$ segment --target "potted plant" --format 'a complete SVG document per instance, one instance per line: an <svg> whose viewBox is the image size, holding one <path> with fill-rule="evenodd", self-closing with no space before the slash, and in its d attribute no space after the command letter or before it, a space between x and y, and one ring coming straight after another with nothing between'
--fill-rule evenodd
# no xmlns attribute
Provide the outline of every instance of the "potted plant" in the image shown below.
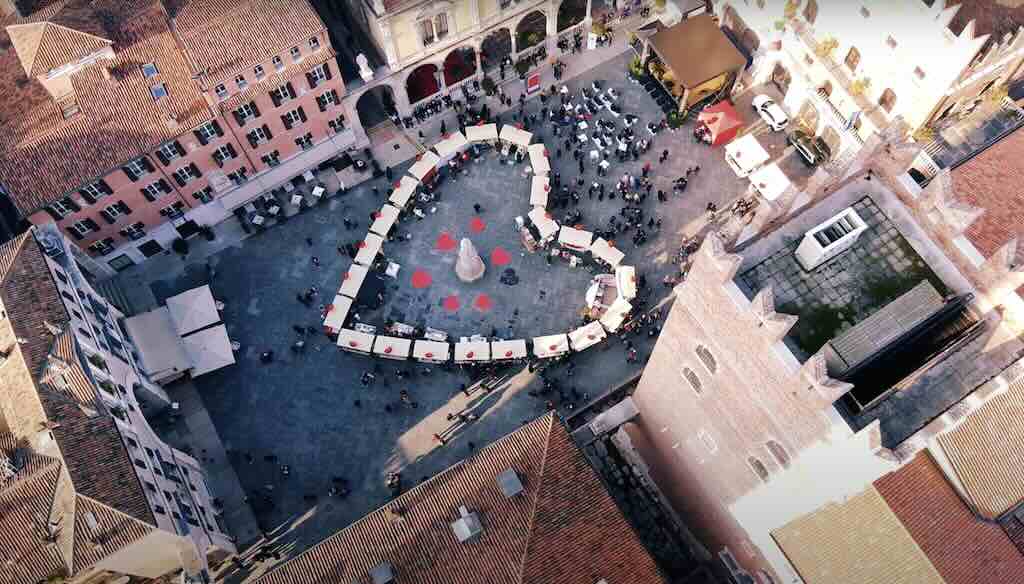
<svg viewBox="0 0 1024 584"><path fill-rule="evenodd" d="M814 53L819 57L823 59L831 57L832 52L838 47L838 41L830 36L823 39L816 44Z"/></svg>
<svg viewBox="0 0 1024 584"><path fill-rule="evenodd" d="M497 86L493 79L489 77L485 76L481 82L481 86L485 93L489 96L493 96L496 92Z"/></svg>
<svg viewBox="0 0 1024 584"><path fill-rule="evenodd" d="M682 125L683 121L683 117L678 110L673 110L667 114L667 121L670 127L674 129L678 128Z"/></svg>
<svg viewBox="0 0 1024 584"><path fill-rule="evenodd" d="M172 251L182 256L182 260L186 257L189 252L189 246L188 242L184 239L179 237L172 241L171 246Z"/></svg>
<svg viewBox="0 0 1024 584"><path fill-rule="evenodd" d="M857 96L863 95L871 86L871 82L870 78L864 77L856 80L851 83L849 90L852 95Z"/></svg>
<svg viewBox="0 0 1024 584"><path fill-rule="evenodd" d="M90 364L98 368L103 370L107 370L107 365L104 359L100 355L96 354L90 354L87 358Z"/></svg>
<svg viewBox="0 0 1024 584"><path fill-rule="evenodd" d="M914 131L913 138L916 142L923 143L931 142L935 138L936 132L931 126L923 126Z"/></svg>
<svg viewBox="0 0 1024 584"><path fill-rule="evenodd" d="M214 230L208 225L201 225L199 230L203 237L208 241L212 241L216 239L216 234Z"/></svg>

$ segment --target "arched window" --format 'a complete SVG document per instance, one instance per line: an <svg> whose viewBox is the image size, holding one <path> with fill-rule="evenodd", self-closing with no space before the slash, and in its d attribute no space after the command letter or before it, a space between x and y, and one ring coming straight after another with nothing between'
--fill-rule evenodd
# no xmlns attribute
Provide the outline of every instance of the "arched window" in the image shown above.
<svg viewBox="0 0 1024 584"><path fill-rule="evenodd" d="M881 95L879 99L879 105L887 112L891 113L896 103L896 94L892 90L887 88Z"/></svg>
<svg viewBox="0 0 1024 584"><path fill-rule="evenodd" d="M770 440L766 443L766 447L782 468L789 468L791 462L788 454L783 446L777 440Z"/></svg>
<svg viewBox="0 0 1024 584"><path fill-rule="evenodd" d="M805 20L810 24L814 24L817 17L818 11L818 6L815 0L807 0L803 13Z"/></svg>
<svg viewBox="0 0 1024 584"><path fill-rule="evenodd" d="M710 374L715 374L717 370L717 364L716 360L707 347L703 345L698 345L695 350L698 357Z"/></svg>
<svg viewBox="0 0 1024 584"><path fill-rule="evenodd" d="M765 465L757 458L752 456L748 458L748 463L752 469L763 482L768 482L769 477L769 473Z"/></svg>
<svg viewBox="0 0 1024 584"><path fill-rule="evenodd" d="M846 65L851 71L855 71L857 69L861 57L859 52L855 47L851 47L844 61Z"/></svg>
<svg viewBox="0 0 1024 584"><path fill-rule="evenodd" d="M702 392L703 389L701 380L693 370L684 366L681 370L682 375L689 383L694 392L699 396Z"/></svg>

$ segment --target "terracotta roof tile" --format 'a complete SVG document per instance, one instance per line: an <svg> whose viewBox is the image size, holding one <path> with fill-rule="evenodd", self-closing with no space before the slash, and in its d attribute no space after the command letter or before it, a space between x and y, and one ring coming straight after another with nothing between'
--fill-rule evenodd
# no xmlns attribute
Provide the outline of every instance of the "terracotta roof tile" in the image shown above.
<svg viewBox="0 0 1024 584"><path fill-rule="evenodd" d="M931 561L947 584L1001 584L1014 581L1024 573L1024 558L997 523L984 520L974 515L952 487L941 470L928 453L920 453L909 463L875 482L875 486L886 502Z"/></svg>
<svg viewBox="0 0 1024 584"><path fill-rule="evenodd" d="M87 497L79 495L76 499L74 527L74 572L78 573L128 545L144 537L156 529L152 526L139 521ZM95 520L96 529L90 527L89 513Z"/></svg>
<svg viewBox="0 0 1024 584"><path fill-rule="evenodd" d="M48 21L8 26L7 31L14 49L19 57L23 68L29 77L36 77L66 64L76 62L112 44L110 40Z"/></svg>
<svg viewBox="0 0 1024 584"><path fill-rule="evenodd" d="M659 571L594 472L555 417L549 414L506 436L332 536L257 580L260 584L367 583L370 570L385 561L391 564L398 582L443 582L447 584L593 584L602 578L614 583L645 584L664 583ZM484 530L467 543L459 543L449 525L458 519L460 505L477 514ZM506 499L497 483L497 475L510 468L516 472L524 487L522 494Z"/></svg>
<svg viewBox="0 0 1024 584"><path fill-rule="evenodd" d="M951 175L956 199L986 211L966 229L965 235L985 258L990 257L1004 245L1024 232L1024 132L1016 131L952 170Z"/></svg>
<svg viewBox="0 0 1024 584"><path fill-rule="evenodd" d="M324 63L333 63L337 53L333 50L322 50L315 55L308 56L299 63L286 66L284 70L268 76L259 82L252 84L245 90L232 95L218 105L221 111L229 112L248 102L252 101L255 96L266 93L279 87L289 80L297 75L306 73ZM332 68L332 74L339 74L336 63Z"/></svg>
<svg viewBox="0 0 1024 584"><path fill-rule="evenodd" d="M975 35L980 36L992 33L998 41L1005 33L1015 32L1018 27L1024 25L1024 5L1011 6L1009 2L1001 2L997 0L953 0L946 3L950 6L959 5L959 10L949 24L949 29L959 36L969 21L975 20Z"/></svg>

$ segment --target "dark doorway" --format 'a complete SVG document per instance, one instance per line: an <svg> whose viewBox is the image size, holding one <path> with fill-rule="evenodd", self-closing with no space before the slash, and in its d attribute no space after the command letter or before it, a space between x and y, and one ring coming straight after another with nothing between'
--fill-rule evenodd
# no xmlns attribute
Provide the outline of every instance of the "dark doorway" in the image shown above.
<svg viewBox="0 0 1024 584"><path fill-rule="evenodd" d="M472 47L462 47L452 51L447 55L443 64L444 70L444 81L447 88L471 76L476 73L476 53Z"/></svg>
<svg viewBox="0 0 1024 584"><path fill-rule="evenodd" d="M389 85L379 85L363 93L356 102L356 110L364 130L369 130L390 119L394 120L397 114L393 91Z"/></svg>
<svg viewBox="0 0 1024 584"><path fill-rule="evenodd" d="M408 98L410 104L414 104L439 92L440 88L438 77L438 67L432 64L425 64L416 68L408 77L406 83L406 90Z"/></svg>
<svg viewBox="0 0 1024 584"><path fill-rule="evenodd" d="M516 28L516 51L520 52L538 45L546 39L546 17L541 11L533 11L524 17L520 22Z"/></svg>
<svg viewBox="0 0 1024 584"><path fill-rule="evenodd" d="M154 256L163 252L164 250L160 243L154 240L151 240L146 242L138 247L139 251L147 258Z"/></svg>
<svg viewBox="0 0 1024 584"><path fill-rule="evenodd" d="M199 225L193 220L188 220L175 226L179 234L183 238L188 238L198 234L200 231Z"/></svg>
<svg viewBox="0 0 1024 584"><path fill-rule="evenodd" d="M502 60L511 55L512 51L512 38L511 33L508 28L501 28L490 33L481 43L481 65L484 70L488 70L497 68Z"/></svg>

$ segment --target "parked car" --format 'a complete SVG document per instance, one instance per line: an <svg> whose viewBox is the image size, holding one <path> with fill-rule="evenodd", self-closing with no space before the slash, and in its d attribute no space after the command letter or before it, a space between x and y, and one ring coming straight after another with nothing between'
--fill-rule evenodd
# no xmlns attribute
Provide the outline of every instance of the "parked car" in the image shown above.
<svg viewBox="0 0 1024 584"><path fill-rule="evenodd" d="M783 131L789 122L788 117L781 107L777 104L768 95L762 94L755 97L752 102L753 108L773 131Z"/></svg>
<svg viewBox="0 0 1024 584"><path fill-rule="evenodd" d="M796 150L807 165L812 167L817 165L830 159L831 155L831 151L829 147L821 137L812 135L802 130L795 130L787 136L787 140Z"/></svg>

